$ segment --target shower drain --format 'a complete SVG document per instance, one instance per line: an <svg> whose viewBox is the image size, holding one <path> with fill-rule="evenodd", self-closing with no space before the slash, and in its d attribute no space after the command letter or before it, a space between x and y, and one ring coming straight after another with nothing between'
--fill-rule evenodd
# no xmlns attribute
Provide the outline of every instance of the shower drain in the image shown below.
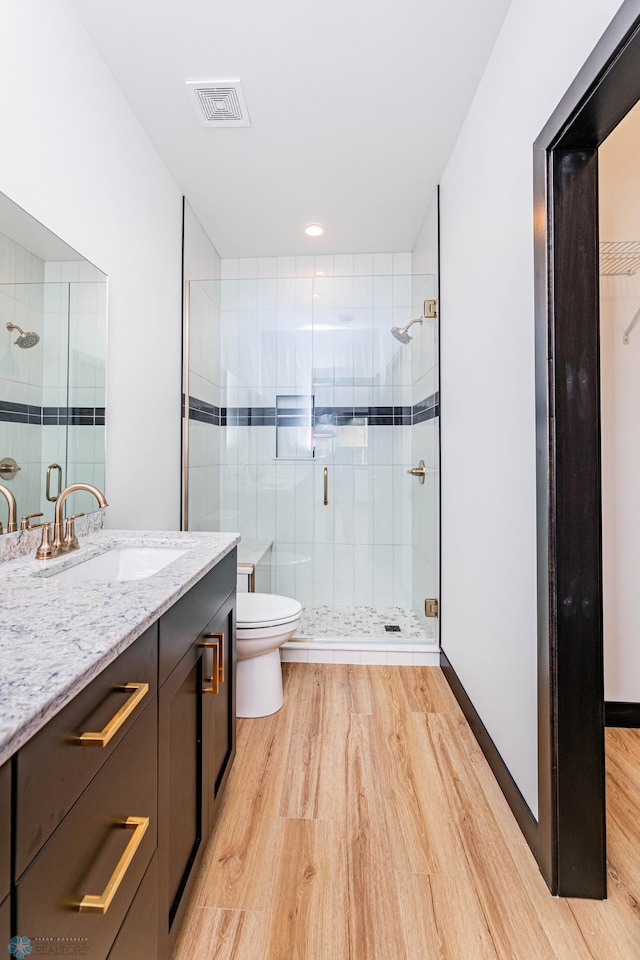
<svg viewBox="0 0 640 960"><path fill-rule="evenodd" d="M402 628L398 625L385 625L384 628L386 632L400 632Z"/></svg>

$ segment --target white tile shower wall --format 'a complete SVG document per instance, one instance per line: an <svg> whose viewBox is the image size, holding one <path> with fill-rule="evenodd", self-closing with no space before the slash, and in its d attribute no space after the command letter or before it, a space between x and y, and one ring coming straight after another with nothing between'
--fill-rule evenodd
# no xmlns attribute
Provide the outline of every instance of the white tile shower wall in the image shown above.
<svg viewBox="0 0 640 960"><path fill-rule="evenodd" d="M412 455L410 426L370 426L356 422L316 434L316 459L308 461L277 459L275 426L228 426L222 430L220 513L221 530L239 530L244 536L273 540L274 591L295 596L305 604L371 605L410 605L412 578L412 544L411 480L407 475ZM405 324L412 316L411 253L221 260L221 406L274 408L277 395L314 394L316 406L410 406L412 385L411 354L389 335L392 326ZM323 506L323 466L329 466L329 506Z"/></svg>
<svg viewBox="0 0 640 960"><path fill-rule="evenodd" d="M220 288L221 262L217 252L189 204L185 201L184 244L184 279L188 286L189 308L189 396L217 407L221 406L221 368L220 361L221 339L221 313ZM220 473L220 426L191 419L188 424L189 446L189 517L188 526L190 530L213 531L221 530Z"/></svg>
<svg viewBox="0 0 640 960"><path fill-rule="evenodd" d="M435 639L439 636L438 620L425 617L424 602L426 598L438 598L439 592L439 417L412 426L412 458L415 466L423 459L426 467L425 483L421 485L413 478L411 488L412 532L412 605L428 638ZM422 315L424 299L437 299L438 253L438 213L437 196L434 196L428 210L412 252L413 287L412 291L414 316ZM415 335L412 344L406 348L411 354L412 404L422 401L439 390L438 333L438 320L426 320L412 328Z"/></svg>

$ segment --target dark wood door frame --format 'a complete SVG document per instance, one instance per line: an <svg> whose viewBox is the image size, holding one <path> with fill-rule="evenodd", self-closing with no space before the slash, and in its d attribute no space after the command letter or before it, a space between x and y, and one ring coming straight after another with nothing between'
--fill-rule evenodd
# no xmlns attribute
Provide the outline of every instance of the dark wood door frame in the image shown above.
<svg viewBox="0 0 640 960"><path fill-rule="evenodd" d="M640 0L626 0L536 141L534 151L538 598L539 865L551 892L557 895L598 899L606 898L606 862L601 530L598 207L598 147L640 98Z"/></svg>

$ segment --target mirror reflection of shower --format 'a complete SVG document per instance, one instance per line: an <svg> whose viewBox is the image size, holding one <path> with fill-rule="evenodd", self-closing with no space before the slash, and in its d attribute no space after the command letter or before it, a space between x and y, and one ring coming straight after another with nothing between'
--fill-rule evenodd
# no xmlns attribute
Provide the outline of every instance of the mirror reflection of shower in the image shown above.
<svg viewBox="0 0 640 960"><path fill-rule="evenodd" d="M424 316L413 320L403 327L394 326L391 330L392 336L402 344L409 344L413 339L407 332L411 326L417 323L423 324Z"/></svg>
<svg viewBox="0 0 640 960"><path fill-rule="evenodd" d="M18 326L10 322L7 322L6 327L9 331L16 330L20 331L17 340L13 343L23 349L28 349L36 345L40 340L40 336L33 331L24 331Z"/></svg>

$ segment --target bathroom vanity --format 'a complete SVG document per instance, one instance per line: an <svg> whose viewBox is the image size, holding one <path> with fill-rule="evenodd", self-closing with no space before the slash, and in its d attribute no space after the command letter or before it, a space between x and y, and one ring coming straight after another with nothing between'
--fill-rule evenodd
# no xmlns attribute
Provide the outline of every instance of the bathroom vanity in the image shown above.
<svg viewBox="0 0 640 960"><path fill-rule="evenodd" d="M41 564L28 558L0 566L0 945L17 935L77 955L99 960L169 960L235 753L235 640L236 536L232 534L150 534L105 532L85 538L76 554ZM137 550L157 563L163 549L172 549L175 558L146 578L99 580L109 553L133 557Z"/></svg>

